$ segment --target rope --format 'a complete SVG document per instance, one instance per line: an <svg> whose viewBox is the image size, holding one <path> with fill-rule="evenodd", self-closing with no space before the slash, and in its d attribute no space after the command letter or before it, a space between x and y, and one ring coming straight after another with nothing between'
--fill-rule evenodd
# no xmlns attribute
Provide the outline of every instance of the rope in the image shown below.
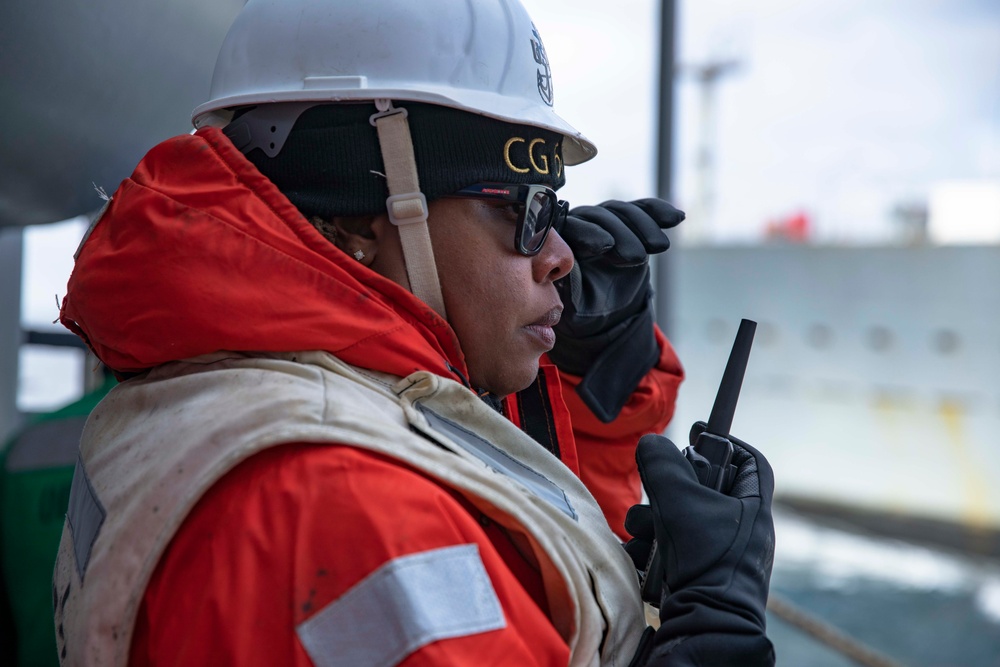
<svg viewBox="0 0 1000 667"><path fill-rule="evenodd" d="M902 664L869 647L850 637L831 625L809 614L771 591L767 604L767 609L781 619L830 647L862 666L867 667L904 667Z"/></svg>

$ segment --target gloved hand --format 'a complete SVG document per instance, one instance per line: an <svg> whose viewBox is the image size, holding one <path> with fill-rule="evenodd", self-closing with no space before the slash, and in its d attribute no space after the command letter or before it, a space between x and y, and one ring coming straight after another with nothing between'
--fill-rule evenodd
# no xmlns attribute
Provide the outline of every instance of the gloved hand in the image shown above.
<svg viewBox="0 0 1000 667"><path fill-rule="evenodd" d="M570 275L556 283L564 305L562 319L556 327L556 344L549 356L559 369L584 378L576 389L587 406L605 423L615 418L641 379L657 362L659 351L653 331L652 295L648 256L667 250L669 242L664 230L674 227L684 219L684 214L665 201L651 198L631 202L609 201L597 206L583 206L572 209L556 230L573 251L576 261Z"/></svg>
<svg viewBox="0 0 1000 667"><path fill-rule="evenodd" d="M765 458L756 449L730 436L734 449L732 462L737 468L736 478L728 496L700 484L690 463L670 440L654 434L641 438L637 450L638 469L651 504L633 506L626 520L626 530L635 537L625 547L639 570L645 569L654 535L664 559L664 581L659 613L661 624L646 647L647 657L639 656L632 664L653 666L702 665L774 665L774 650L766 635L765 613L774 548L774 531L771 513L774 474ZM691 443L706 428L700 421L692 430Z"/></svg>

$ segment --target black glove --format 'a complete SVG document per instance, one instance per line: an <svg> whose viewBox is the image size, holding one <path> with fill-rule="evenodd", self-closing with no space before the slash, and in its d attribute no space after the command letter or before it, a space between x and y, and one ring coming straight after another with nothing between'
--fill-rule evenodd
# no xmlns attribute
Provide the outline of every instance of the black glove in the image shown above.
<svg viewBox="0 0 1000 667"><path fill-rule="evenodd" d="M640 475L651 504L632 507L626 520L626 530L635 537L625 547L640 571L645 569L654 535L664 559L664 577L660 613L661 625L645 648L648 657L637 656L636 665L661 666L713 665L770 666L775 663L774 650L766 635L765 613L774 548L774 532L771 511L774 477L767 460L756 449L730 436L734 449L732 462L738 470L729 496L700 484L690 463L670 440L654 434L640 439L636 454ZM699 422L692 430L692 444L706 425Z"/></svg>
<svg viewBox="0 0 1000 667"><path fill-rule="evenodd" d="M597 206L583 206L572 209L556 230L573 251L576 261L571 274L556 283L564 305L562 319L556 327L556 345L549 355L559 369L584 378L576 389L587 406L605 423L616 417L642 378L656 363L659 353L653 330L652 296L648 256L666 251L670 243L663 230L674 227L684 219L684 214L662 199L649 198L631 202L609 201Z"/></svg>

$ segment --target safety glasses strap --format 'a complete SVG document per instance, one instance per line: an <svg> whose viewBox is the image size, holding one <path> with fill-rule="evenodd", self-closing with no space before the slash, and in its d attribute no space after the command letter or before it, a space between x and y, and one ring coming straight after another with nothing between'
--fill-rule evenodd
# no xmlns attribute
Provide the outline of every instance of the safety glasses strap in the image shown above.
<svg viewBox="0 0 1000 667"><path fill-rule="evenodd" d="M447 319L440 283L437 272L427 221L428 210L425 196L420 191L406 109L393 107L390 100L380 99L375 101L379 111L371 116L371 123L376 127L385 169L390 197L386 200L389 220L398 227L411 291L416 296L425 302L443 318Z"/></svg>

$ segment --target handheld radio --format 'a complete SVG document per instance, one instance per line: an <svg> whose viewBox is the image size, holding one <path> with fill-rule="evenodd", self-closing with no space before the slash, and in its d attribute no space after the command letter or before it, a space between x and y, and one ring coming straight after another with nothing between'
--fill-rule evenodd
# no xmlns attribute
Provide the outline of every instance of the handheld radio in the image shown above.
<svg viewBox="0 0 1000 667"><path fill-rule="evenodd" d="M728 495L736 473L736 468L731 463L733 445L728 439L756 328L756 322L742 319L717 394L706 428L697 438L694 444L684 449L684 455L693 467L700 483ZM641 576L641 592L643 600L656 606L660 605L664 573L662 555L658 543L654 539L645 571Z"/></svg>

